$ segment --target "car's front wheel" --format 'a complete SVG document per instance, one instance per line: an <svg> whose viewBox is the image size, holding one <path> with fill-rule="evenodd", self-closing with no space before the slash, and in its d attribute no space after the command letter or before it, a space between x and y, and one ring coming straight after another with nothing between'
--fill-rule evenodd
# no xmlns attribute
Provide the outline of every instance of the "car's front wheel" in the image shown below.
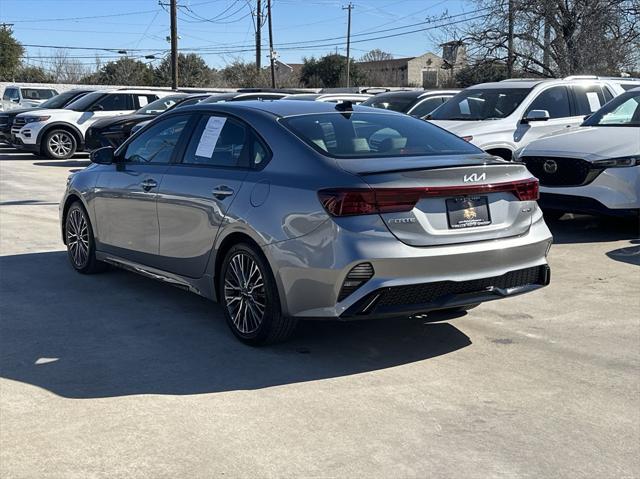
<svg viewBox="0 0 640 479"><path fill-rule="evenodd" d="M105 270L106 264L97 260L95 253L95 242L93 232L89 218L83 206L80 202L74 202L68 209L65 221L65 237L69 261L74 269L79 272L85 274L91 274Z"/></svg>
<svg viewBox="0 0 640 479"><path fill-rule="evenodd" d="M54 159L67 159L73 156L77 148L77 143L73 134L65 130L59 129L54 129L45 135L42 148L43 154L49 158Z"/></svg>
<svg viewBox="0 0 640 479"><path fill-rule="evenodd" d="M254 246L244 243L233 246L227 253L221 266L218 296L221 304L229 327L237 338L246 343L254 346L283 341L289 338L293 332L297 322L295 318L283 316L281 310L275 279L268 264L260 252Z"/></svg>

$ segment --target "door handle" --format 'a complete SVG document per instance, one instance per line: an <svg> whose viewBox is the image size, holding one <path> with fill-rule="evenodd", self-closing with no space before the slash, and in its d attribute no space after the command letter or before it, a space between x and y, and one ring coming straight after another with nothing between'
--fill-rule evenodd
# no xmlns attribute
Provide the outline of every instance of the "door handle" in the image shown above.
<svg viewBox="0 0 640 479"><path fill-rule="evenodd" d="M212 190L212 195L217 198L219 199L223 199L226 197L233 195L234 192L235 191L225 185L222 185L218 186Z"/></svg>
<svg viewBox="0 0 640 479"><path fill-rule="evenodd" d="M144 190L148 192L149 191L153 188L157 187L157 183L155 180L151 179L147 179L143 181L142 181L141 185Z"/></svg>

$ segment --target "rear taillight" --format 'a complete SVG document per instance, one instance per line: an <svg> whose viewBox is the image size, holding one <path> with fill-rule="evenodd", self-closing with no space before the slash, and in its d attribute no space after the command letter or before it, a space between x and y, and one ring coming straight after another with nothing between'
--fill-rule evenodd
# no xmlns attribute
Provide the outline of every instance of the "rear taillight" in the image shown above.
<svg viewBox="0 0 640 479"><path fill-rule="evenodd" d="M319 191L318 195L321 203L327 212L333 216L348 216L411 211L420 198L421 189L331 189Z"/></svg>
<svg viewBox="0 0 640 479"><path fill-rule="evenodd" d="M521 201L536 201L539 197L539 182L535 177L524 180L490 184L409 188L328 189L319 191L318 195L321 203L329 214L336 217L347 216L402 212L411 211L421 198L429 197L463 196L501 192L511 192Z"/></svg>

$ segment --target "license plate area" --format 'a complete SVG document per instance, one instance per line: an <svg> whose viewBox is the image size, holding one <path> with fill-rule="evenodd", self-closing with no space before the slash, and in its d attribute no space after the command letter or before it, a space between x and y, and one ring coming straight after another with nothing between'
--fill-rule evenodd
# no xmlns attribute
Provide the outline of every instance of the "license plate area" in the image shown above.
<svg viewBox="0 0 640 479"><path fill-rule="evenodd" d="M446 199L446 203L448 224L450 229L460 229L474 227L485 226L491 224L491 220L487 196L466 196Z"/></svg>

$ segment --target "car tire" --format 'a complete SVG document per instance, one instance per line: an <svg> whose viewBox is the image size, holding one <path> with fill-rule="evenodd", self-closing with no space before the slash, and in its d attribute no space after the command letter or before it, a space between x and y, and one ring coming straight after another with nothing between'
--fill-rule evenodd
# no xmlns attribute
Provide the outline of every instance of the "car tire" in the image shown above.
<svg viewBox="0 0 640 479"><path fill-rule="evenodd" d="M218 297L228 325L237 338L248 345L257 346L284 341L293 334L297 322L297 318L287 317L282 314L276 282L271 269L261 251L248 243L240 243L232 247L226 254L220 269L220 278L218 286Z"/></svg>
<svg viewBox="0 0 640 479"><path fill-rule="evenodd" d="M78 272L84 274L91 274L100 272L106 269L107 265L96 259L95 250L95 241L93 232L89 217L83 205L79 202L74 202L68 209L65 219L65 240L67 247L68 258L73 268Z"/></svg>
<svg viewBox="0 0 640 479"><path fill-rule="evenodd" d="M74 135L69 131L62 129L53 129L45 134L42 145L42 154L48 158L61 160L71 158L75 153L77 149L77 141Z"/></svg>

